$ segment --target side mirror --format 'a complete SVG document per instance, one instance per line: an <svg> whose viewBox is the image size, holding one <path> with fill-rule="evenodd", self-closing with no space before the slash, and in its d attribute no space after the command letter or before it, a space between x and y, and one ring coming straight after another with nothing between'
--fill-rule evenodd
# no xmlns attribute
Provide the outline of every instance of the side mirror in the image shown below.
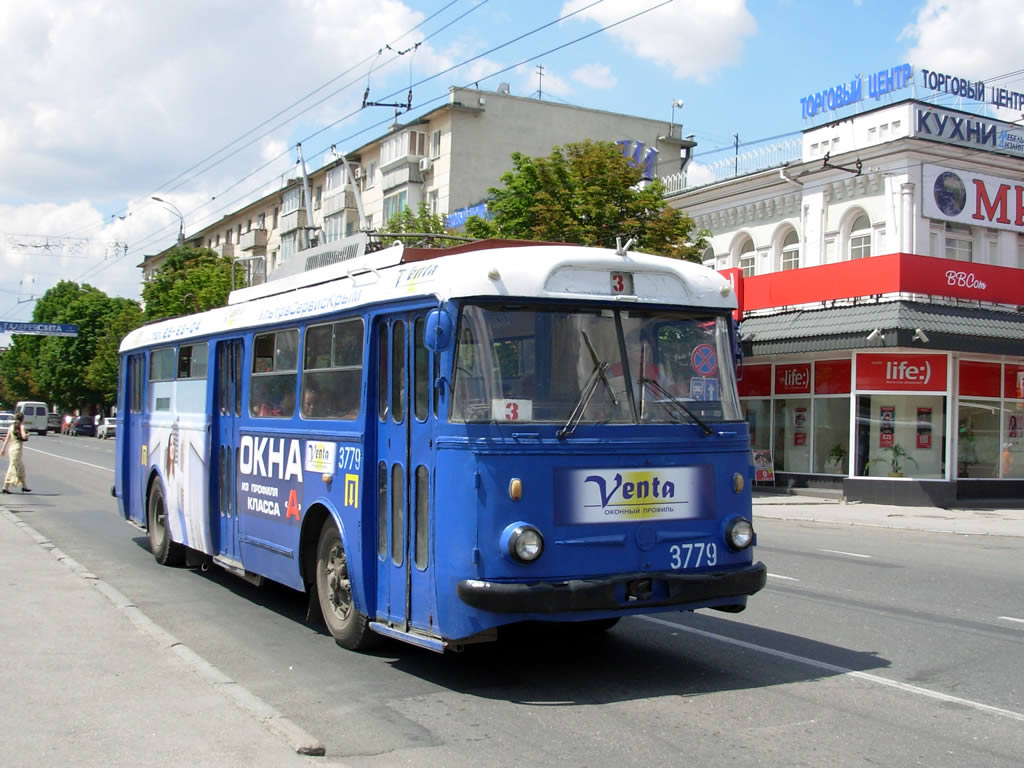
<svg viewBox="0 0 1024 768"><path fill-rule="evenodd" d="M435 352L445 349L451 344L453 337L454 325L450 315L442 308L435 308L429 312L426 319L425 334L425 343L428 348Z"/></svg>

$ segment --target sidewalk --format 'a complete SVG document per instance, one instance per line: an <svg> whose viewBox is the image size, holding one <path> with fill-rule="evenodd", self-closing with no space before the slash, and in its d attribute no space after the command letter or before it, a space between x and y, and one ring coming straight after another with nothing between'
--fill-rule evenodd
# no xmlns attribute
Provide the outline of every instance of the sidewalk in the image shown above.
<svg viewBox="0 0 1024 768"><path fill-rule="evenodd" d="M0 764L7 768L49 765L164 768L169 762L198 766L250 766L260 768L338 765L321 757L304 756L324 749L317 741L151 622L125 597L58 550L9 511L0 507L0 685Z"/></svg>
<svg viewBox="0 0 1024 768"><path fill-rule="evenodd" d="M946 509L933 507L888 506L853 502L845 503L841 499L803 495L788 495L775 492L755 492L753 502L755 525L758 518L799 520L848 525L861 525L899 529L974 535L987 535L1024 537L1024 510L981 508Z"/></svg>

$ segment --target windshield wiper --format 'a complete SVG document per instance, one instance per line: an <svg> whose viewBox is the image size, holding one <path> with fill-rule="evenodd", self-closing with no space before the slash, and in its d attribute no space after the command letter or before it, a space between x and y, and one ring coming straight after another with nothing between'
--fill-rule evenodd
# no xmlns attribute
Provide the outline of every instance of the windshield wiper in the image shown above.
<svg viewBox="0 0 1024 768"><path fill-rule="evenodd" d="M606 362L597 361L565 425L556 432L556 438L561 439L572 434L578 425L594 393L601 378L605 376L605 372L608 366Z"/></svg>
<svg viewBox="0 0 1024 768"><path fill-rule="evenodd" d="M603 367L600 374L600 379L604 385L613 405L618 406L619 402L615 395L612 387L605 372L609 364L603 363ZM595 366L601 365L602 361L598 356L586 332L581 330L581 334L585 342L593 362Z"/></svg>
<svg viewBox="0 0 1024 768"><path fill-rule="evenodd" d="M641 360L640 377L641 389L640 416L642 421L645 410L645 387L649 385L653 392L661 398L658 402L670 415L676 416L668 406L666 402L670 403L680 410L702 429L705 436L713 434L713 430L676 396L669 392L655 379L649 378L645 375L646 357L646 344L641 349Z"/></svg>

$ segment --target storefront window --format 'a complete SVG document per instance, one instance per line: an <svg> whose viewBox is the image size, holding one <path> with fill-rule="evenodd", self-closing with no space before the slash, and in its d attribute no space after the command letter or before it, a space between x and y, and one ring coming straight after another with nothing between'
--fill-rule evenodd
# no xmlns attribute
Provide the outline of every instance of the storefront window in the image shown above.
<svg viewBox="0 0 1024 768"><path fill-rule="evenodd" d="M1000 466L1001 476L1005 478L1024 478L1024 402L1007 402L1003 412L1002 422L1005 426L1004 437L1000 452Z"/></svg>
<svg viewBox="0 0 1024 768"><path fill-rule="evenodd" d="M945 437L944 433L946 398L940 395L918 394L905 395L876 394L858 396L856 474L861 476L888 477L939 478L944 476Z"/></svg>
<svg viewBox="0 0 1024 768"><path fill-rule="evenodd" d="M814 398L814 459L812 471L817 473L838 474L846 475L849 471L848 449L849 443L850 405L849 396L838 397Z"/></svg>
<svg viewBox="0 0 1024 768"><path fill-rule="evenodd" d="M999 476L1000 443L999 426L999 401L976 401L960 400L957 418L958 441L957 456L957 478L991 478Z"/></svg>
<svg viewBox="0 0 1024 768"><path fill-rule="evenodd" d="M764 399L749 399L741 401L741 405L744 420L748 421L752 449L759 450L770 450L770 426L771 422L770 399Z"/></svg>
<svg viewBox="0 0 1024 768"><path fill-rule="evenodd" d="M810 468L811 398L787 398L774 400L775 421L774 436L774 462L776 471L806 473Z"/></svg>

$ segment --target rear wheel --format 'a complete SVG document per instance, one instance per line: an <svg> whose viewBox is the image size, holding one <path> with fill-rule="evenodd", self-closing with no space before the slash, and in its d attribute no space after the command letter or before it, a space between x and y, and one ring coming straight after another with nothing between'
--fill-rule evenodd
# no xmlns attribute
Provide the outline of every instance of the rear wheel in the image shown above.
<svg viewBox="0 0 1024 768"><path fill-rule="evenodd" d="M161 484L157 481L153 485L150 494L148 508L148 527L151 550L157 562L163 565L174 566L184 563L186 551L184 545L172 541L167 526L166 509L164 501L164 496Z"/></svg>
<svg viewBox="0 0 1024 768"><path fill-rule="evenodd" d="M322 614L329 631L339 645L350 650L362 650L375 645L379 638L369 627L369 618L355 608L346 556L340 536L333 520L327 519L322 528L317 548L316 585L317 594Z"/></svg>

